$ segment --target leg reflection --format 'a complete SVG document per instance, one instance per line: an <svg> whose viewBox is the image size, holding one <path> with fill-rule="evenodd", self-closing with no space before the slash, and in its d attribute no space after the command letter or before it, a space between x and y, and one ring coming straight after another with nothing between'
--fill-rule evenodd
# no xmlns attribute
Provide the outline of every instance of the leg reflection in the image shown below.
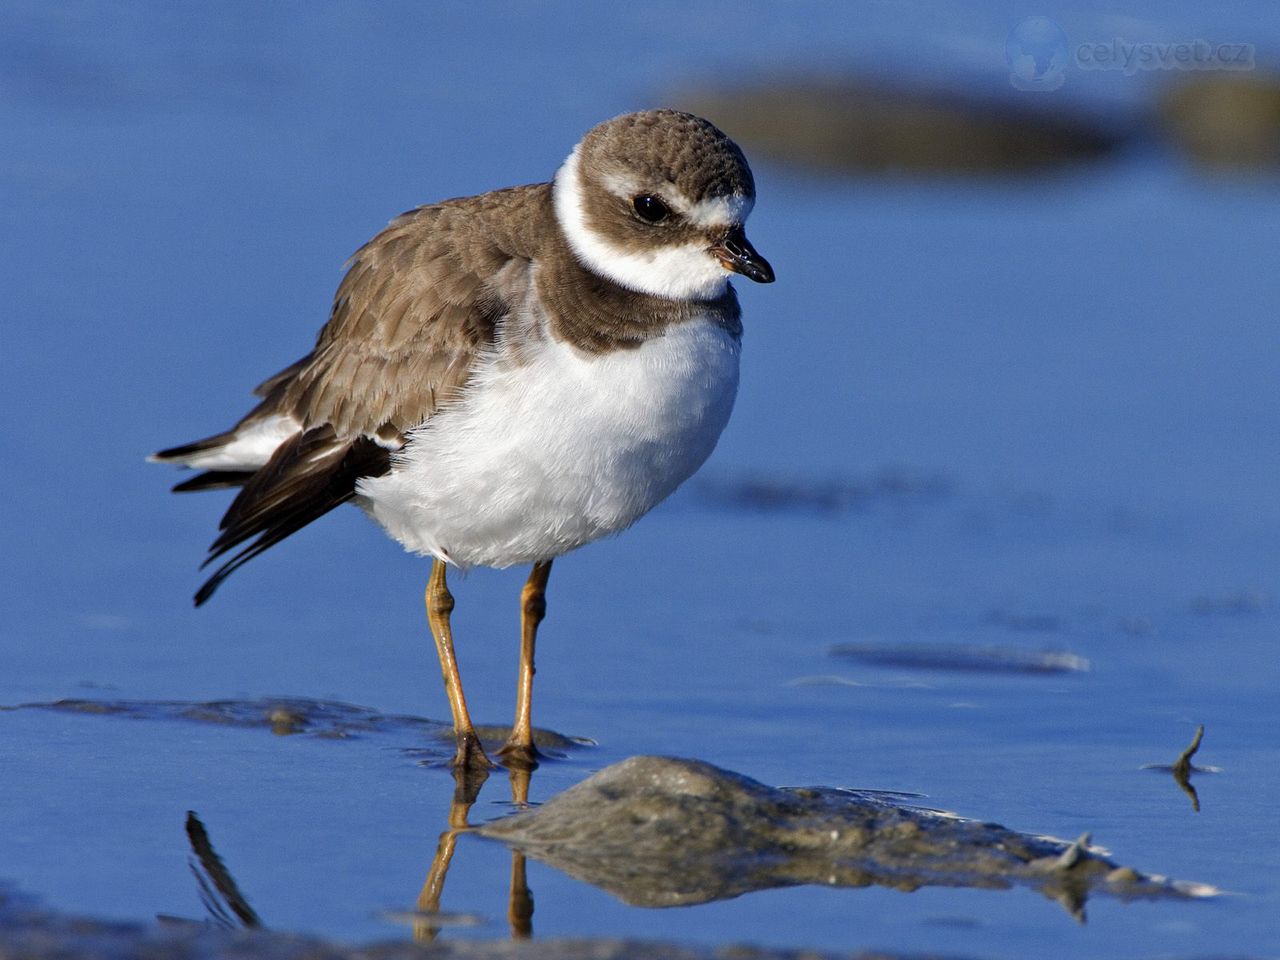
<svg viewBox="0 0 1280 960"><path fill-rule="evenodd" d="M422 917L413 924L413 936L416 941L434 942L442 926L433 919L441 915L441 900L446 879L456 848L458 836L471 829L468 819L471 808L478 794L478 788L472 790L473 780L465 769L455 769L456 789L451 803L447 829L441 833L432 863L417 899L417 911ZM532 935L533 898L527 882L525 854L513 850L511 866L507 916L513 940L529 940ZM527 806L532 770L511 768L509 772L512 801L518 808Z"/></svg>
<svg viewBox="0 0 1280 960"><path fill-rule="evenodd" d="M525 854L513 849L508 904L508 918L512 940L529 940L532 935L533 898L527 882ZM513 804L520 808L527 807L532 770L512 767L509 772Z"/></svg>
<svg viewBox="0 0 1280 960"><path fill-rule="evenodd" d="M508 912L508 918L512 940L527 940L532 938L532 919L534 908L532 895L527 883L525 854L513 850Z"/></svg>
<svg viewBox="0 0 1280 960"><path fill-rule="evenodd" d="M430 869L417 899L417 911L424 917L413 924L413 936L416 941L434 941L441 928L429 918L440 915L440 903L447 874L455 851L458 835L469 829L468 816L479 790L478 786L472 788L468 769L459 767L454 770L456 786L449 812L448 827L440 836Z"/></svg>

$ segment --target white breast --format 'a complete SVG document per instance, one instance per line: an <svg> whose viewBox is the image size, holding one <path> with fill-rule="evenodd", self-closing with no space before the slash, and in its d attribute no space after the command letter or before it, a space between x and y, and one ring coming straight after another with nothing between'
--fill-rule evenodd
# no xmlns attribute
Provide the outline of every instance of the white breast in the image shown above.
<svg viewBox="0 0 1280 960"><path fill-rule="evenodd" d="M488 361L463 397L414 431L389 475L360 482L359 503L407 549L465 565L504 566L554 557L632 524L688 478L710 455L729 417L738 385L739 343L715 323L695 319L637 347L594 356L552 340L540 341L525 350L520 364L499 356Z"/></svg>

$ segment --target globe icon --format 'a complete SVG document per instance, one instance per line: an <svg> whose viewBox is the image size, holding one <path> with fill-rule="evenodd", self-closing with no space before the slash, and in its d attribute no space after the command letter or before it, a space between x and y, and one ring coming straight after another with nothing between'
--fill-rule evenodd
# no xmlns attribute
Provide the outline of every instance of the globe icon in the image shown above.
<svg viewBox="0 0 1280 960"><path fill-rule="evenodd" d="M1047 91L1059 88L1065 81L1069 55L1067 39L1060 27L1049 18L1036 16L1024 19L1013 28L1006 42L1006 57L1010 72L1010 83L1018 89Z"/></svg>

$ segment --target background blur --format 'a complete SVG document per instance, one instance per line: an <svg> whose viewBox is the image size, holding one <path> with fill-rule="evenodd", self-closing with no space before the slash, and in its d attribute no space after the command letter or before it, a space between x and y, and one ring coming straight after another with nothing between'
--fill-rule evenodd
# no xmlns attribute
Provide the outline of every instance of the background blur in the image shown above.
<svg viewBox="0 0 1280 960"><path fill-rule="evenodd" d="M1280 221L1280 6L1259 0L1208 11L1200 3L740 3L0 3L0 393L4 494L0 499L0 704L82 697L203 700L289 693L447 717L419 600L427 571L352 510L341 510L248 566L202 611L189 602L226 497L169 495L177 476L142 460L152 450L220 431L248 409L251 386L305 353L328 310L345 258L396 214L420 203L548 178L590 125L623 111L664 104L697 109L743 142L760 194L748 234L779 274L775 286L737 284L747 323L742 388L733 421L704 473L633 531L557 563L539 661L536 722L601 744L534 779L544 797L617 758L640 752L693 755L767 781L913 789L964 815L1072 838L1087 829L1130 863L1248 895L1210 906L1099 905L1084 928L1028 893L782 890L691 911L635 911L549 871L533 872L540 935L625 935L1041 956L1276 948L1275 829L1252 836L1277 785L1275 603L1280 527L1277 382ZM200 911L183 864L182 811L217 819L258 909L274 925L352 937L396 935L374 912L412 900L447 807L448 777L375 752L358 775L326 752L112 720L3 714L0 874L63 909L134 918ZM503 722L511 709L519 571L478 571L456 584L456 628L469 699L482 721ZM836 642L1068 648L1095 668L1065 679L910 671L831 659ZM461 908L500 915L502 852L478 843L450 883ZM1199 721L1208 725L1202 812L1141 764L1174 759ZM1178 63L1173 43L1250 60ZM282 874L283 864L312 878L305 895Z"/></svg>

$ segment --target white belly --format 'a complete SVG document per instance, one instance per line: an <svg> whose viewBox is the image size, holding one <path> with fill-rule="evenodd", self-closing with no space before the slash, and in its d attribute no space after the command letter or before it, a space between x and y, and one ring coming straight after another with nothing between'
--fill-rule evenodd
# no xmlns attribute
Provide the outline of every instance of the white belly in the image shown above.
<svg viewBox="0 0 1280 960"><path fill-rule="evenodd" d="M521 364L491 360L459 400L412 433L389 475L360 481L357 501L405 548L462 565L504 566L554 557L603 536L623 530L667 496L708 458L729 418L738 385L739 343L712 322L694 321L676 327L638 347L594 356L549 339L533 345Z"/></svg>

